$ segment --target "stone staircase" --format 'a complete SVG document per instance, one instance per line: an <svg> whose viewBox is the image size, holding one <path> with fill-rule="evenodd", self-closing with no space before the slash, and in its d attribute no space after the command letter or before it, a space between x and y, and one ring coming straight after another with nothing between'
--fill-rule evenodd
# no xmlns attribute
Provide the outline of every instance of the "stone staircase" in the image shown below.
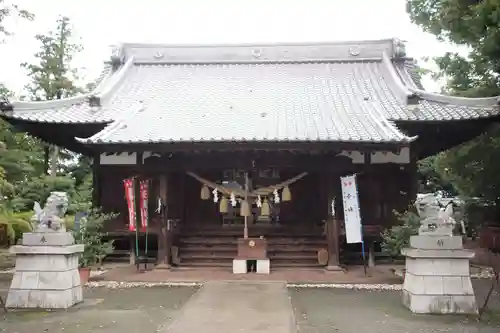
<svg viewBox="0 0 500 333"><path fill-rule="evenodd" d="M242 237L242 227L220 227L193 229L193 228L182 230L178 242L180 262L180 267L232 267L232 260L237 256L237 239ZM302 232L292 231L277 227L259 227L251 226L249 230L249 237L255 237L264 236L268 241L268 255L271 260L271 267L277 268L298 267L319 267L317 260L317 251L326 247L326 240L321 230L306 231Z"/></svg>

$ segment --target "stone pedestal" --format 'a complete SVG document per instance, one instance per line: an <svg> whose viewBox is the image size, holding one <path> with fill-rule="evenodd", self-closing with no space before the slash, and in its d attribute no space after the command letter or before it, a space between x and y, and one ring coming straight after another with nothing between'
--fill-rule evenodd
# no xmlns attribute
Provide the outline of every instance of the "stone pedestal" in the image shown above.
<svg viewBox="0 0 500 333"><path fill-rule="evenodd" d="M405 249L401 252L406 256L406 271L402 294L402 303L414 313L451 314L459 313L466 314L474 314L478 311L470 277L469 260L474 257L474 253L463 249L462 236L422 235L411 237L410 244L411 248Z"/></svg>
<svg viewBox="0 0 500 333"><path fill-rule="evenodd" d="M9 308L32 308L55 309L65 309L83 301L82 287L78 270L79 255L84 249L84 245L75 245L72 233L64 232L37 232L33 233L24 233L21 245L12 246L10 251L16 255L16 267L5 305Z"/></svg>
<svg viewBox="0 0 500 333"><path fill-rule="evenodd" d="M252 260L256 260L256 273L261 274L270 274L270 261L267 256L267 240L262 237L258 238L242 238L238 239L238 253L237 257L233 261L233 274L243 274L247 273L247 261Z"/></svg>

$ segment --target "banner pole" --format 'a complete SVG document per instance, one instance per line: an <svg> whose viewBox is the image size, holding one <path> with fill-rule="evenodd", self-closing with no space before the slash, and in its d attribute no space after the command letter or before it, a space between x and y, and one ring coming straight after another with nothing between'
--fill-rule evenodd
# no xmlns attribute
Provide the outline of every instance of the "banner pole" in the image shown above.
<svg viewBox="0 0 500 333"><path fill-rule="evenodd" d="M145 258L146 256L145 265L145 270L147 269L148 259L149 261L148 252L148 236L149 216L149 211L147 215L144 210L141 214L144 213L145 216L143 217L145 221L146 226L145 235ZM146 211L147 207L149 195L149 180L146 180L144 184L145 188L144 189L145 193L144 198L141 193L141 199L143 202L143 207L144 205Z"/></svg>
<svg viewBox="0 0 500 333"><path fill-rule="evenodd" d="M367 276L367 265L365 251L365 245L364 238L363 238L361 243L362 247L362 256L364 271L364 275Z"/></svg>
<svg viewBox="0 0 500 333"><path fill-rule="evenodd" d="M140 270L139 249L139 229L141 224L140 199L140 185L137 178L133 178L134 194L134 199L135 215L135 223L136 229L135 227L136 245L136 266L138 271Z"/></svg>

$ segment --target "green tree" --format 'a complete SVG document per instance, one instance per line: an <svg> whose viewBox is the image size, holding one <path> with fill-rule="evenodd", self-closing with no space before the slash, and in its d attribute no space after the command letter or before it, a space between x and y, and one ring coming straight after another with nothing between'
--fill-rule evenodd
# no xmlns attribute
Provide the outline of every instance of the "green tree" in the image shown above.
<svg viewBox="0 0 500 333"><path fill-rule="evenodd" d="M467 58L457 53L447 53L443 56L435 59L440 70L437 75L447 78L447 88L451 93L466 96L495 96L500 94L500 82L499 78L500 70L500 0L407 0L407 10L412 21L428 32L432 33L440 40L466 46L470 50Z"/></svg>
<svg viewBox="0 0 500 333"><path fill-rule="evenodd" d="M468 56L463 56L457 53L448 53L434 59L440 70L434 76L445 78L447 83L445 88L446 92L456 95L472 97L500 96L500 0L407 0L407 10L412 21L428 32L432 33L440 40L466 46L469 51ZM451 181L460 194L470 197L477 197L496 204L496 208L500 213L500 177L496 168L500 161L500 129L494 125L488 132L478 138L435 157L434 166L437 173L445 179Z"/></svg>
<svg viewBox="0 0 500 333"><path fill-rule="evenodd" d="M75 41L72 27L69 18L64 16L58 18L56 29L46 34L40 34L35 37L40 44L40 49L35 55L36 63L25 63L21 65L27 70L27 74L32 81L26 87L27 92L32 100L52 100L70 97L82 92L83 90L74 83L78 78L76 69L72 67L72 62L75 55L82 50L81 44ZM56 176L58 171L61 154L59 147L53 146L49 148L51 151L50 176Z"/></svg>
<svg viewBox="0 0 500 333"><path fill-rule="evenodd" d="M0 0L0 42L3 42L5 37L12 35L12 33L5 25L6 19L12 16L16 16L25 19L32 20L35 16L29 12L10 2L6 2L5 0Z"/></svg>

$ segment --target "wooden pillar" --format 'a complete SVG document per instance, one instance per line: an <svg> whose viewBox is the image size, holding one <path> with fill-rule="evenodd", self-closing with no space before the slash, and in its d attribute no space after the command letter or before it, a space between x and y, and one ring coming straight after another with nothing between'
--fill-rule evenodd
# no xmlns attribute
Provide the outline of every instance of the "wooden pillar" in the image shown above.
<svg viewBox="0 0 500 333"><path fill-rule="evenodd" d="M163 204L161 215L158 237L158 253L157 264L156 268L161 269L170 269L170 260L171 238L170 236L171 226L168 219L168 178L166 174L160 175L159 195Z"/></svg>
<svg viewBox="0 0 500 333"><path fill-rule="evenodd" d="M93 157L92 162L92 207L99 207L101 203L101 191L99 177L100 155L96 153Z"/></svg>
<svg viewBox="0 0 500 333"><path fill-rule="evenodd" d="M410 177L410 184L409 189L408 198L410 202L414 202L416 200L419 189L418 177L417 162L418 151L416 151L417 147L414 145L410 147L409 146L410 152L410 164L409 169Z"/></svg>
<svg viewBox="0 0 500 333"><path fill-rule="evenodd" d="M327 171L326 176L325 182L327 185L327 200L328 208L327 206L328 215L326 221L326 234L328 250L328 261L326 269L330 271L337 271L342 270L340 266L340 258L339 235L339 225L338 220L332 213L332 204L333 200L340 200L340 198L335 198L335 179L331 173Z"/></svg>
<svg viewBox="0 0 500 333"><path fill-rule="evenodd" d="M375 267L375 242L372 240L371 240L368 245L368 267L372 268Z"/></svg>

